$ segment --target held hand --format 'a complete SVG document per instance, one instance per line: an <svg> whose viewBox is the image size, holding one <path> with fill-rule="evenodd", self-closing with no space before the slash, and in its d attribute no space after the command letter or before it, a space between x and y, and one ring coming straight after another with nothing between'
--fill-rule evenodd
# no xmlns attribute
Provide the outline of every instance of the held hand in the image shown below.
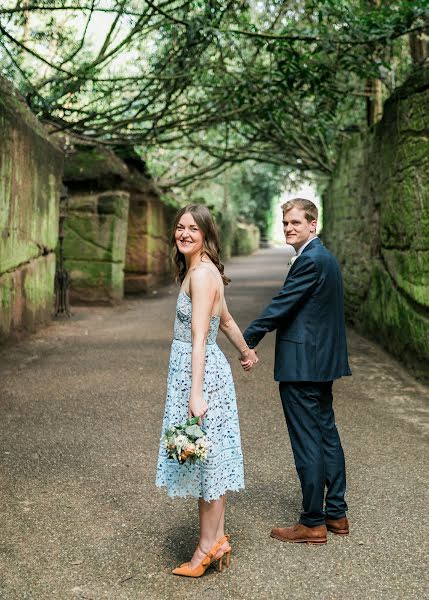
<svg viewBox="0 0 429 600"><path fill-rule="evenodd" d="M256 351L253 349L248 349L241 355L240 360L241 364L244 370L247 371L251 369L255 364L259 362Z"/></svg>
<svg viewBox="0 0 429 600"><path fill-rule="evenodd" d="M198 425L202 425L202 419L205 417L208 410L208 405L206 401L201 397L203 396L197 397L191 397L188 408L188 414L189 418L194 417L199 417Z"/></svg>
<svg viewBox="0 0 429 600"><path fill-rule="evenodd" d="M253 364L251 360L249 359L245 361L244 361L240 359L241 366L242 366L245 371L249 371L252 368Z"/></svg>

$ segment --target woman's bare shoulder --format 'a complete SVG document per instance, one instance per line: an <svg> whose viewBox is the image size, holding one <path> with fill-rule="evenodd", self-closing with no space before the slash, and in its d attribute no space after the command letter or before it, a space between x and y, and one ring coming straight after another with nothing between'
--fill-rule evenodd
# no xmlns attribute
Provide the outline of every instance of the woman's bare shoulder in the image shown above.
<svg viewBox="0 0 429 600"><path fill-rule="evenodd" d="M190 286L203 286L212 285L215 281L215 274L212 269L204 264L200 264L190 270L189 277Z"/></svg>
<svg viewBox="0 0 429 600"><path fill-rule="evenodd" d="M223 289L223 283L220 275L217 269L213 263L202 263L190 271L190 289L200 289L206 292L212 291L215 292L219 290L220 283Z"/></svg>

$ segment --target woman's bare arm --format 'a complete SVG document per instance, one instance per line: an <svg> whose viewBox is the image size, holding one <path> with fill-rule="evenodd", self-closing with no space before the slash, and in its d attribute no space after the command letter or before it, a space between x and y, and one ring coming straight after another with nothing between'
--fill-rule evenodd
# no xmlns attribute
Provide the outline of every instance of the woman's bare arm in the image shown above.
<svg viewBox="0 0 429 600"><path fill-rule="evenodd" d="M206 268L197 268L192 273L190 277L190 293L192 300L192 378L191 391L188 411L190 416L194 416L203 417L209 407L203 397L203 389L205 362L206 342L210 324L210 319L216 295L216 283L213 275Z"/></svg>
<svg viewBox="0 0 429 600"><path fill-rule="evenodd" d="M224 301L221 315L220 328L232 345L239 351L240 355L239 357L242 365L245 370L249 370L258 359L254 350L249 349L239 328L229 311L225 299Z"/></svg>

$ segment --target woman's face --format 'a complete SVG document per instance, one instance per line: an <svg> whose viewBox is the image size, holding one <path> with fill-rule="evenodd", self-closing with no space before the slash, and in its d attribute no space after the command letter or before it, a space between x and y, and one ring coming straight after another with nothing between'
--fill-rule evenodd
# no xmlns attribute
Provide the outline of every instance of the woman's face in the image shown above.
<svg viewBox="0 0 429 600"><path fill-rule="evenodd" d="M204 237L203 233L196 223L193 217L190 213L185 213L180 219L177 225L175 235L176 244L179 251L185 256L190 257L197 253L201 253L203 247Z"/></svg>

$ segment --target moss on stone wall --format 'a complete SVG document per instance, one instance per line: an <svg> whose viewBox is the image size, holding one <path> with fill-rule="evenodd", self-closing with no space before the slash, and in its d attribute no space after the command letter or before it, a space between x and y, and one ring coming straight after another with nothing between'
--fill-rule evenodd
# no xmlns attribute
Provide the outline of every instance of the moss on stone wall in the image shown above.
<svg viewBox="0 0 429 600"><path fill-rule="evenodd" d="M1 321L0 330L4 334L9 333L10 325L11 325L12 309L15 299L15 289L13 285L13 276L9 273L0 277L0 317Z"/></svg>
<svg viewBox="0 0 429 600"><path fill-rule="evenodd" d="M242 223L238 223L235 232L233 244L233 255L248 255L254 253L259 248L260 236L259 228L254 225Z"/></svg>
<svg viewBox="0 0 429 600"><path fill-rule="evenodd" d="M429 140L427 136L429 129L429 79L427 68L418 72L386 102L383 119L371 133L356 135L345 144L324 198L324 240L340 261L344 277L347 317L362 331L371 333L389 350L419 375L429 377Z"/></svg>
<svg viewBox="0 0 429 600"><path fill-rule="evenodd" d="M233 255L235 234L237 225L236 219L232 212L224 211L217 215L216 216L216 224L218 229L222 260L227 260Z"/></svg>
<svg viewBox="0 0 429 600"><path fill-rule="evenodd" d="M425 250L417 250L410 252L406 250L390 249L382 248L382 256L389 272L393 280L398 286L402 290L409 296L419 304L429 308L429 251Z"/></svg>
<svg viewBox="0 0 429 600"><path fill-rule="evenodd" d="M55 265L55 249L58 237L58 209L63 161L62 152L52 143L46 130L31 113L9 83L0 78L0 132L2 140L0 151L0 295L2 311L0 317L0 339L26 329L33 330L38 324L50 320L53 310L53 281Z"/></svg>
<svg viewBox="0 0 429 600"><path fill-rule="evenodd" d="M394 351L400 359L402 363L413 369L416 375L422 378L428 378L428 364L429 320L418 310L409 301L394 285L391 275L385 268L381 261L374 260L371 276L371 284L366 301L361 309L365 327L365 331L369 332L383 345Z"/></svg>
<svg viewBox="0 0 429 600"><path fill-rule="evenodd" d="M115 302L121 299L123 295L124 269L127 238L127 227L129 196L127 192L117 190L84 195L74 194L70 195L68 213L64 226L64 248L65 266L69 271L71 280L70 293L72 300L95 302Z"/></svg>
<svg viewBox="0 0 429 600"><path fill-rule="evenodd" d="M24 294L26 301L26 309L36 313L38 308L46 304L51 309L52 305L54 290L55 266L55 257L52 253L46 261L43 256L37 259L33 268L27 270L27 274L24 279Z"/></svg>
<svg viewBox="0 0 429 600"><path fill-rule="evenodd" d="M58 206L60 179L62 167L62 157L58 150L46 140L34 134L25 123L19 122L11 115L3 113L2 124L2 142L0 166L0 273L13 269L46 251L55 248L58 236Z"/></svg>
<svg viewBox="0 0 429 600"><path fill-rule="evenodd" d="M97 189L107 189L111 188L114 181L121 181L128 176L128 170L126 164L121 160L111 151L107 149L92 145L75 144L73 152L69 153L65 162L64 171L64 177L66 181L72 182L76 185L77 182L92 182Z"/></svg>
<svg viewBox="0 0 429 600"><path fill-rule="evenodd" d="M102 303L115 303L120 301L123 297L124 274L123 269L123 263L103 262L69 259L66 264L71 278L71 292L73 301L85 303L91 302Z"/></svg>
<svg viewBox="0 0 429 600"><path fill-rule="evenodd" d="M0 341L19 335L23 331L33 331L39 326L48 322L52 318L53 310L54 279L55 275L55 254L50 254L46 256L42 256L32 260L19 268L0 276Z"/></svg>
<svg viewBox="0 0 429 600"><path fill-rule="evenodd" d="M170 209L161 201L159 192L147 172L145 163L131 148L119 148L120 156L100 146L76 143L66 160L65 181L70 193L69 213L65 223L64 253L66 260L66 267L71 269L71 298L92 301L110 301L120 299L123 291L136 293L146 291L169 276L171 271L168 256L168 225ZM126 204L121 198L127 197Z"/></svg>
<svg viewBox="0 0 429 600"><path fill-rule="evenodd" d="M353 139L344 145L335 174L331 180L323 203L324 225L323 234L327 245L337 258L342 268L344 279L346 311L349 319L354 322L358 322L360 307L366 296L370 283L372 258L378 244L378 223L379 219L375 201L370 192L370 179L368 159L368 145L371 141L364 136L356 135Z"/></svg>

